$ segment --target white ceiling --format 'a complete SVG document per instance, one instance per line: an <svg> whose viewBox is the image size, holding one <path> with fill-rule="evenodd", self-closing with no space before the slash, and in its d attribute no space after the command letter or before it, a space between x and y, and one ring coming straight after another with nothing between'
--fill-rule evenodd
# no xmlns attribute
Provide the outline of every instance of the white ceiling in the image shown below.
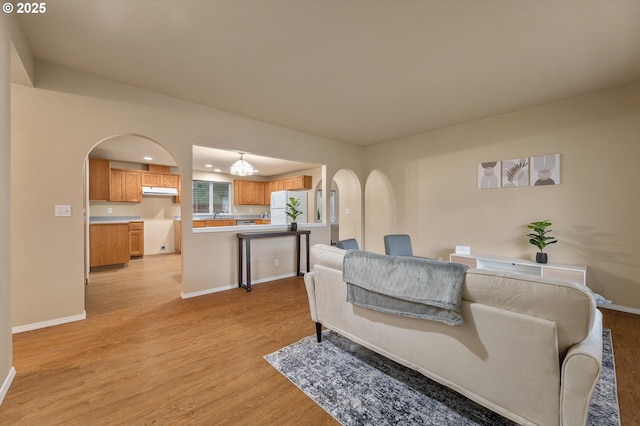
<svg viewBox="0 0 640 426"><path fill-rule="evenodd" d="M640 79L640 0L562 1L489 0L483 1L325 0L163 1L112 0L46 1L46 14L18 16L35 58L124 83L283 126L355 144L368 145L541 104Z"/></svg>

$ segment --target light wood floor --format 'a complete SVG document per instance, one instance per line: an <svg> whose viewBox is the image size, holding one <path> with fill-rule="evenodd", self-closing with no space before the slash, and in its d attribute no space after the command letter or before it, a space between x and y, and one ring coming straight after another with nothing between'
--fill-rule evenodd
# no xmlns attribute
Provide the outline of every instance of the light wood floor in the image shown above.
<svg viewBox="0 0 640 426"><path fill-rule="evenodd" d="M262 357L314 332L302 279L294 278L256 285L251 293L238 289L185 300L180 299L180 255L155 255L132 261L128 268L92 273L86 299L87 320L14 335L14 365L18 373L0 409L0 425L54 425L239 424L252 425L295 424L314 425L337 424L334 420L266 362ZM605 325L612 329L618 377L618 386L623 425L640 425L639 394L640 316L605 310Z"/></svg>

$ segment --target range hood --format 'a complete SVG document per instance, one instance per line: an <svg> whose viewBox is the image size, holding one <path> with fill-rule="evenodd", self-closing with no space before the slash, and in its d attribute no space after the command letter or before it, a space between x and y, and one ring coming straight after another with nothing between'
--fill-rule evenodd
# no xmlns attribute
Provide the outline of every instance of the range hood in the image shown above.
<svg viewBox="0 0 640 426"><path fill-rule="evenodd" d="M177 196L178 192L176 188L158 187L154 187L142 186L142 194L145 195L168 196Z"/></svg>

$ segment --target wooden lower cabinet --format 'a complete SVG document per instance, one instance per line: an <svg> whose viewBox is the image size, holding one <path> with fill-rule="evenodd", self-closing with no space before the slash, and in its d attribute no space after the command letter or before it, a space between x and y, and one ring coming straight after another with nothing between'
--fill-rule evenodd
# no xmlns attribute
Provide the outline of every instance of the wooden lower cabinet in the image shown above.
<svg viewBox="0 0 640 426"><path fill-rule="evenodd" d="M144 255L144 222L142 221L129 222L129 257L140 257Z"/></svg>
<svg viewBox="0 0 640 426"><path fill-rule="evenodd" d="M127 264L130 258L129 241L129 223L119 223L117 224L90 224L90 267L97 267L111 265Z"/></svg>

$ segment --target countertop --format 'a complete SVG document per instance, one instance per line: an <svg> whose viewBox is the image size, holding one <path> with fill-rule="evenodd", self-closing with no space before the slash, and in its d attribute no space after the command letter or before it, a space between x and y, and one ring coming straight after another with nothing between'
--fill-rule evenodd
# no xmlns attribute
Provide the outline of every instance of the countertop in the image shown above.
<svg viewBox="0 0 640 426"><path fill-rule="evenodd" d="M90 224L112 224L127 223L132 222L141 221L140 216L92 216L88 219Z"/></svg>

